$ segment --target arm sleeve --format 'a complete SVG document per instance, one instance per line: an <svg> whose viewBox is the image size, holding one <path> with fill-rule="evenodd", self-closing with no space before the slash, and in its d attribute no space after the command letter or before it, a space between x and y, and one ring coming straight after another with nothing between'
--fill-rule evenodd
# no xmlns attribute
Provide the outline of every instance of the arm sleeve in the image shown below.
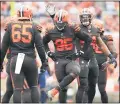
<svg viewBox="0 0 120 104"><path fill-rule="evenodd" d="M46 57L43 43L42 42L41 35L40 37L40 32L39 31L35 29L35 46L38 52L38 54L40 58L42 63L44 63L46 61Z"/></svg>
<svg viewBox="0 0 120 104"><path fill-rule="evenodd" d="M4 59L5 56L9 46L10 40L10 30L9 26L10 28L10 24L7 28L5 33L3 37L1 48L1 65L3 63Z"/></svg>
<svg viewBox="0 0 120 104"><path fill-rule="evenodd" d="M43 42L46 52L50 51L48 44L50 41L50 37L47 33L43 38Z"/></svg>
<svg viewBox="0 0 120 104"><path fill-rule="evenodd" d="M89 47L92 40L90 36L88 36L90 35L85 32L80 30L80 31L76 33L76 37L77 37L81 40L85 41L83 49L84 52L87 51L87 50Z"/></svg>

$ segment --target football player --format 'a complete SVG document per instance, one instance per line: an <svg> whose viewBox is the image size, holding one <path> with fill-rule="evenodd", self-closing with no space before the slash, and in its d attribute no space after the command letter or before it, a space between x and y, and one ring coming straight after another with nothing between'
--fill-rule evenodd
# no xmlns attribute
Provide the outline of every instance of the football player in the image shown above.
<svg viewBox="0 0 120 104"><path fill-rule="evenodd" d="M113 55L112 55L103 41L100 36L100 32L98 35L98 31L99 29L93 26L92 23L93 15L90 9L88 8L83 8L80 14L80 23L81 21L80 27L82 31L86 31L92 39L92 41L91 45L86 53L84 54L83 59L88 62L89 62L88 66L86 66L86 62L83 61L83 63L81 60L80 64L82 64L83 68L84 69L85 66L86 70L81 70L80 77L80 86L79 86L76 98L76 102L82 102L80 101L84 102L83 99L87 99L87 89L88 91L88 102L91 103L92 103L95 95L96 83L98 82L99 70L98 64L96 59L94 50L96 47L96 43L100 47L104 54L110 58L111 63L115 63L116 65L116 61ZM83 46L81 45L84 45L84 41L82 41L78 39L77 44L77 48L78 46L81 50Z"/></svg>
<svg viewBox="0 0 120 104"><path fill-rule="evenodd" d="M54 97L60 90L60 94L64 93L65 95L67 90L66 89L67 85L68 85L78 76L80 72L80 68L79 64L75 61L74 61L76 56L75 49L75 45L74 41L77 36L80 39L85 41L86 43L83 48L84 53L88 48L90 44L91 40L91 39L86 32L81 31L78 27L77 30L74 25L69 25L68 20L68 18L69 16L67 11L61 9L57 12L55 13L53 21L54 21L54 25L47 29L46 35L43 38L43 42L45 46L46 51L49 57L51 57L55 62L55 72L57 79L59 83L59 85L55 88L49 91L48 94L50 97ZM50 51L48 45L48 44L51 40L53 41L55 48L55 53L51 52ZM65 103L66 101L65 102L66 97L64 95L64 99L62 96L59 96L60 103ZM61 97L63 98L60 98Z"/></svg>
<svg viewBox="0 0 120 104"><path fill-rule="evenodd" d="M21 6L20 10L19 8L17 13L18 19L19 20L8 24L7 27L7 28L2 41L1 60L2 64L4 60L4 58L9 47L11 53L10 65L10 74L12 79L12 83L14 87L13 100L14 103L20 103L21 101L21 93L23 85L24 79L25 77L31 91L31 95L32 103L39 103L39 98L38 83L38 72L36 63L35 58L35 49L34 45L35 45L42 63L41 71L45 71L42 69L46 69L47 63L44 49L42 44L41 37L39 31L41 31L39 26L32 22L32 10L27 6Z"/></svg>
<svg viewBox="0 0 120 104"><path fill-rule="evenodd" d="M108 97L106 91L107 74L107 68L112 74L114 70L114 65L112 64L106 63L106 66L103 66L104 63L107 62L107 58L98 46L97 44L95 50L95 54L99 67L99 72L98 83L98 87L101 95L101 99L102 103L108 103ZM113 42L113 38L112 35L104 35L104 26L103 21L96 19L95 19L93 23L94 26L100 29L101 32L100 35L104 42L107 46L111 53L113 54L114 58L117 58L117 55L115 47Z"/></svg>
<svg viewBox="0 0 120 104"><path fill-rule="evenodd" d="M10 49L8 49L7 52L7 61L8 59L6 66L6 71L8 75L7 77L6 86L6 91L2 99L2 103L9 103L11 97L13 93L13 89L12 82L10 74ZM30 104L31 100L29 95L25 96L24 95L26 94L30 94L28 92L29 88L27 82L26 84L26 80L24 80L23 90L22 95L23 93L24 98L23 96L24 99L22 99L24 103L25 102L29 102ZM8 17L6 21L5 28L4 30L6 31L8 23L11 23L17 21L17 17L15 16L11 17Z"/></svg>

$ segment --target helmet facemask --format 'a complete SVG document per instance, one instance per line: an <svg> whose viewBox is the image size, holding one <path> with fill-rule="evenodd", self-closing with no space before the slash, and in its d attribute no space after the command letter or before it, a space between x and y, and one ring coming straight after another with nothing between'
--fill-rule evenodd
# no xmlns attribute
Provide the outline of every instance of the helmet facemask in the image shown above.
<svg viewBox="0 0 120 104"><path fill-rule="evenodd" d="M82 14L84 15L80 15L80 20L83 26L89 26L90 25L92 20L92 16L89 14Z"/></svg>
<svg viewBox="0 0 120 104"><path fill-rule="evenodd" d="M59 10L55 15L54 19L54 23L57 29L60 31L64 30L68 22L68 15L67 11L63 10Z"/></svg>
<svg viewBox="0 0 120 104"><path fill-rule="evenodd" d="M56 28L60 31L64 30L65 27L67 23L66 22L58 21L59 22L55 22L55 24Z"/></svg>

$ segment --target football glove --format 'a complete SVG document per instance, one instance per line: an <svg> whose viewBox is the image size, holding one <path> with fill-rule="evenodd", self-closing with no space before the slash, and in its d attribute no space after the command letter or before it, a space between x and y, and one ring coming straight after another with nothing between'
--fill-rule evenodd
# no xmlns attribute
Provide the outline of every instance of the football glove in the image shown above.
<svg viewBox="0 0 120 104"><path fill-rule="evenodd" d="M47 54L53 61L56 61L57 59L55 55L55 53L48 51Z"/></svg>
<svg viewBox="0 0 120 104"><path fill-rule="evenodd" d="M40 72L43 73L45 72L47 67L48 67L48 61L47 60L43 63L42 64Z"/></svg>
<svg viewBox="0 0 120 104"><path fill-rule="evenodd" d="M46 11L48 12L50 16L54 16L56 12L56 10L55 5L51 4L48 4L46 7Z"/></svg>
<svg viewBox="0 0 120 104"><path fill-rule="evenodd" d="M118 67L117 66L117 62L113 55L111 54L108 56L110 59L109 63L112 64L114 64L114 68Z"/></svg>

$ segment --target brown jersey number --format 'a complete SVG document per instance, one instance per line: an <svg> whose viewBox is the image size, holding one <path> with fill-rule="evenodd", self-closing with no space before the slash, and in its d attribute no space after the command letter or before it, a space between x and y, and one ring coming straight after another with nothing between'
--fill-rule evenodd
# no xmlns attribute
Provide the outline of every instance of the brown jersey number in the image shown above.
<svg viewBox="0 0 120 104"><path fill-rule="evenodd" d="M24 43L30 43L32 38L32 34L28 31L26 30L32 28L32 25L23 25L17 24L13 24L12 27L12 41L14 42L18 42L22 41Z"/></svg>

